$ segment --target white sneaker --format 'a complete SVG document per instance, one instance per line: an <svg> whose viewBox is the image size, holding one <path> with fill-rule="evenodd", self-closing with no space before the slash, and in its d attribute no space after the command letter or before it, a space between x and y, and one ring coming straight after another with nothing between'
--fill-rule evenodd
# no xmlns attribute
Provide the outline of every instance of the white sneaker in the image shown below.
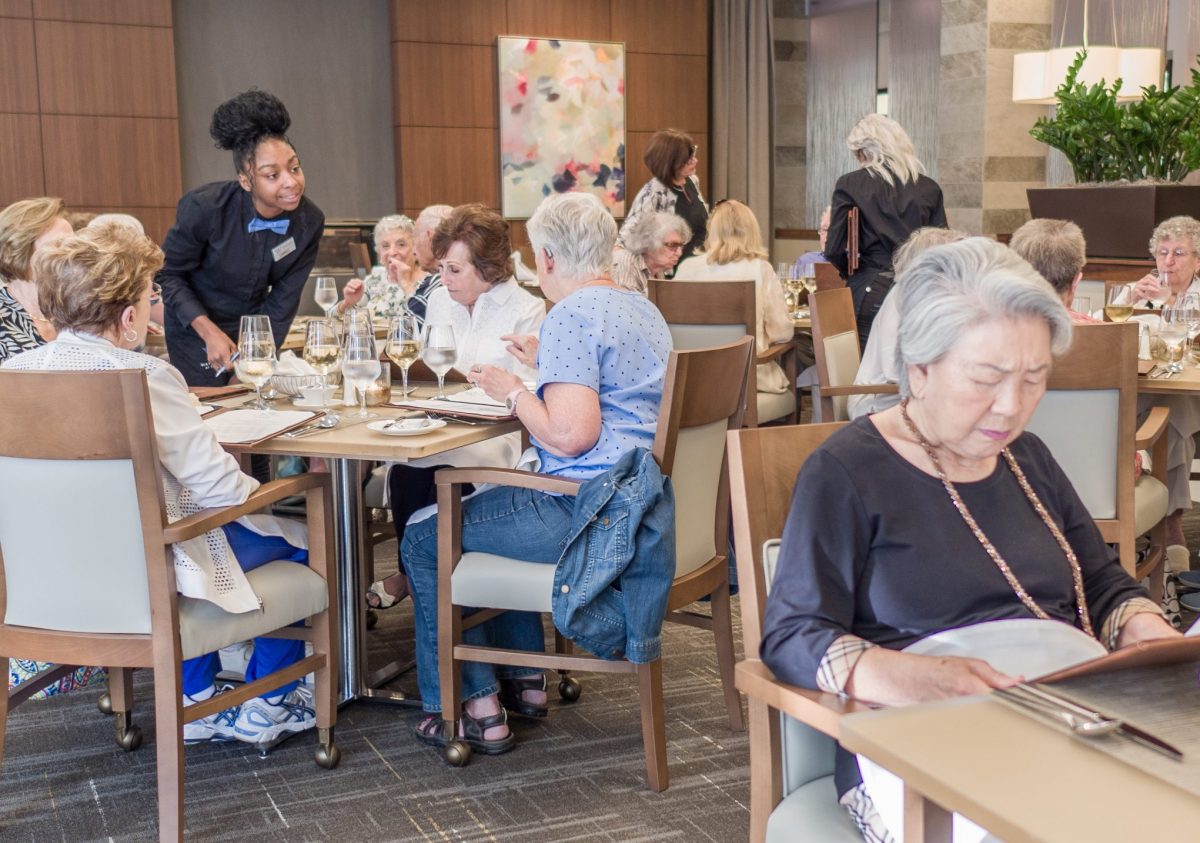
<svg viewBox="0 0 1200 843"><path fill-rule="evenodd" d="M185 723L183 727L184 744L194 744L211 741L231 741L237 739L235 725L239 715L239 707L234 706L204 718ZM231 685L224 685L219 688L212 688L210 692L202 692L195 697L183 695L183 701L185 708L196 703L205 701L213 696L222 694L232 689Z"/></svg>
<svg viewBox="0 0 1200 843"><path fill-rule="evenodd" d="M291 734L304 731L315 726L315 711L312 691L304 685L299 685L275 703L261 697L252 698L242 705L234 727L234 735L238 740L249 743L261 748L271 746Z"/></svg>

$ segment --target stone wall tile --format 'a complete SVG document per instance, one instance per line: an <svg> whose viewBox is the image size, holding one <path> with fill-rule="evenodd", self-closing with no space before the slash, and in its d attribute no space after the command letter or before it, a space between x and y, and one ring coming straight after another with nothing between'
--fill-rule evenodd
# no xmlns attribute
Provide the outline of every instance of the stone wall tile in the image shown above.
<svg viewBox="0 0 1200 843"><path fill-rule="evenodd" d="M984 159L983 178L989 181L1022 182L1044 182L1046 174L1046 161L1044 156L991 156Z"/></svg>
<svg viewBox="0 0 1200 843"><path fill-rule="evenodd" d="M988 25L988 46L993 48L1018 50L1037 50L1044 49L1050 44L1050 24L993 22Z"/></svg>

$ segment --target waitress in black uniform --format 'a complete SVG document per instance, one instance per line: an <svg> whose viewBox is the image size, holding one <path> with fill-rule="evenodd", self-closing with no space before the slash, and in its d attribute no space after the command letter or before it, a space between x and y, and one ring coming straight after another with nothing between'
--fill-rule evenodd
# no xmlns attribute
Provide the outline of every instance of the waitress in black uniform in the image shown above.
<svg viewBox="0 0 1200 843"><path fill-rule="evenodd" d="M251 89L218 106L213 115L209 131L218 147L232 152L237 180L206 184L184 195L178 204L176 221L164 240L165 263L157 278L164 292L166 341L171 363L182 372L188 385L222 386L229 381L241 315L267 314L277 347L284 340L298 309L301 294L315 262L324 224L324 213L304 195L305 181L297 153L286 135L291 119L281 100L266 92Z"/></svg>

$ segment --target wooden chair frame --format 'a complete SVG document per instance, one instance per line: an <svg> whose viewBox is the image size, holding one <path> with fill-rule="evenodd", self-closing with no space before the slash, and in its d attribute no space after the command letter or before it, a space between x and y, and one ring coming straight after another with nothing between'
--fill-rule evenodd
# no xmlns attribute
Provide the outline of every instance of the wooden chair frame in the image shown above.
<svg viewBox="0 0 1200 843"><path fill-rule="evenodd" d="M5 456L41 460L79 459L132 461L146 560L153 628L149 635L81 633L0 624L0 671L7 672L9 653L56 664L0 698L0 763L8 710L80 665L102 665L110 669L109 689L119 745L130 751L140 745L140 731L131 723L133 667L154 669L159 831L160 841L184 839L183 724L219 712L314 671L319 764L334 767L339 754L333 739L336 710L337 652L334 637L338 625L333 556L330 486L328 475L306 474L264 484L240 505L208 509L168 525L145 375L141 369L106 372L0 372L0 393L6 397L0 416L0 450ZM178 600L172 544L192 538L300 492L306 494L310 569L326 580L329 593L327 610L311 617L309 627L286 627L269 635L313 642L315 653L282 670L205 701L183 708ZM0 619L8 612L3 555L0 551Z"/></svg>
<svg viewBox="0 0 1200 843"><path fill-rule="evenodd" d="M757 336L757 315L755 283L752 279L724 281L690 281L651 279L648 283L647 296L659 309L669 324L708 325L727 325L742 324L752 339ZM755 354L754 366L775 362L779 363L787 378L789 391L796 409L781 418L785 423L795 424L798 419L798 405L796 392L797 366L797 349L793 339L771 345L767 350ZM747 384L744 423L747 427L758 427L757 381L752 372Z"/></svg>
<svg viewBox="0 0 1200 843"><path fill-rule="evenodd" d="M349 242L348 247L351 267L359 277L363 277L370 272L372 268L370 254L370 250L367 244L362 242Z"/></svg>
<svg viewBox="0 0 1200 843"><path fill-rule="evenodd" d="M782 798L781 744L779 711L837 739L839 719L845 714L866 709L866 705L823 692L804 689L779 681L758 658L766 599L766 585L762 555L764 542L781 537L790 507L792 487L804 459L846 423L832 423L733 431L727 434L732 502L734 539L740 589L742 631L745 659L736 666L737 687L748 697L751 776L751 842L759 843L765 839L767 820Z"/></svg>
<svg viewBox="0 0 1200 843"><path fill-rule="evenodd" d="M897 384L832 384L824 343L826 338L851 331L857 336L857 323L854 312L852 294L848 286L812 293L809 298L814 354L818 379L818 393L823 421L832 420L834 413L833 398L844 396L878 394L896 394L899 390Z"/></svg>
<svg viewBox="0 0 1200 843"><path fill-rule="evenodd" d="M460 607L451 602L453 572L461 558L462 484L491 483L575 496L580 488L579 481L508 469L463 468L438 471L438 621L439 667L444 734L454 734L461 697L460 661L478 661L501 665L534 666L563 672L572 669L610 673L631 673L637 675L648 785L657 793L669 787L662 690L662 659L645 664L573 654L571 644L556 631L554 655L462 644L462 632L505 611L483 608L464 620ZM678 431L726 418L730 431L741 427L743 402L731 396L726 384L737 383L740 396L753 351L753 338L747 337L731 345L686 352L672 352L665 380L653 453L663 473L670 476L674 463ZM735 732L744 729L740 698L734 685L734 656L727 559L729 492L727 459L723 458L716 505L714 537L716 554L700 567L675 579L670 591L665 620L713 630L730 726ZM711 617L682 611L684 607L705 596L711 596Z"/></svg>

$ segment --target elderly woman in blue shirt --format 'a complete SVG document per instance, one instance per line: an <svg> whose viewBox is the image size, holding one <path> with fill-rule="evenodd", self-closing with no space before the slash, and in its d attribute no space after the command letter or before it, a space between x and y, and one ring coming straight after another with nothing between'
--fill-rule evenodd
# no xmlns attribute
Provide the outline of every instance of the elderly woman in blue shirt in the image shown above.
<svg viewBox="0 0 1200 843"><path fill-rule="evenodd" d="M652 447L671 342L667 325L658 310L641 294L618 287L611 278L612 251L617 232L615 221L595 196L573 193L547 197L527 224L541 288L555 305L541 326L540 337L512 337L510 352L538 372L536 391L529 391L518 377L493 365L472 366L467 377L495 399L505 401L529 432L543 473L584 481L610 470L628 450ZM519 488L497 487L463 501L462 544L463 552L487 552L552 565L558 561L573 514L572 498ZM496 670L489 664L469 662L462 666L462 695L465 700L458 732L475 751L494 755L511 749L514 743L501 702L527 715L545 715L545 681L541 671L518 667ZM437 519L432 517L407 527L401 550L412 588L416 632L418 681L427 716L415 729L420 741L440 746L446 743L441 716L437 645ZM544 648L541 618L535 613L509 612L464 632L466 642L537 652Z"/></svg>

